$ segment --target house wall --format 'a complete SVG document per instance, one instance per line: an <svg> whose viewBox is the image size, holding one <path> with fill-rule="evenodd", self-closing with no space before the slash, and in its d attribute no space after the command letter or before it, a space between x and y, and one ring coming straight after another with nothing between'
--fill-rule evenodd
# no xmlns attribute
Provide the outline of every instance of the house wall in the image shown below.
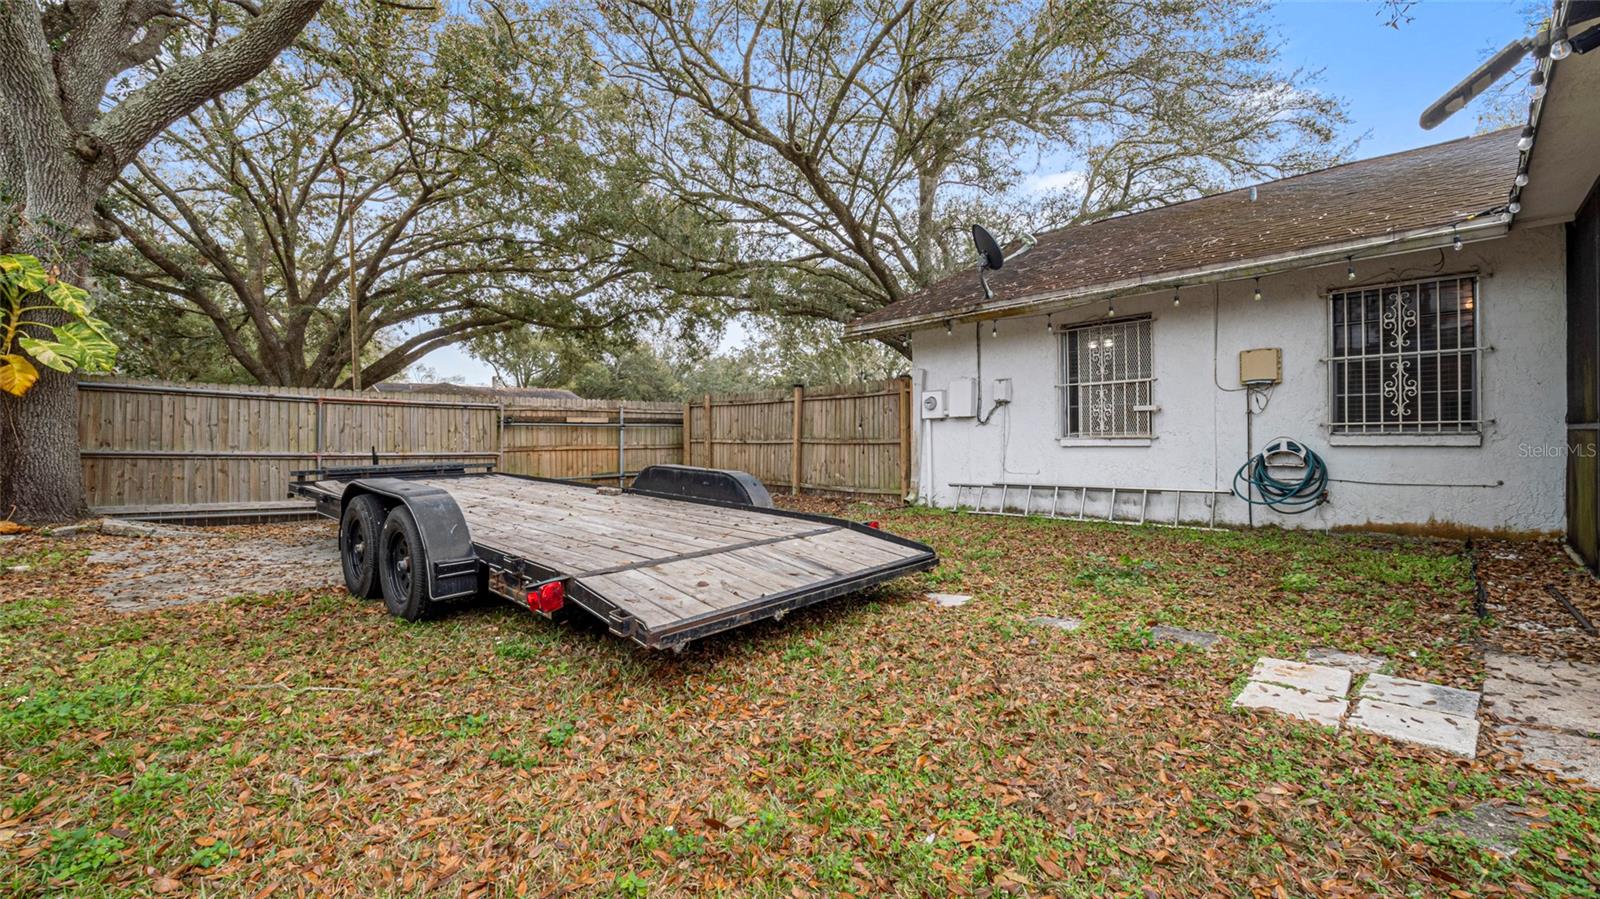
<svg viewBox="0 0 1600 899"><path fill-rule="evenodd" d="M1565 336L1564 234L1558 225L1449 249L1355 262L1359 285L1398 274L1398 279L1478 273L1480 342L1493 350L1483 354L1481 414L1487 418L1480 445L1444 445L1437 439L1409 445L1335 446L1324 423L1330 418L1327 366L1329 316L1325 291L1347 286L1344 263L1262 278L1263 302L1253 302L1251 281L1185 288L1175 309L1170 291L1116 300L1117 315L1152 314L1155 438L1146 445L1064 446L1058 441L1058 337L1047 332L1044 316L1001 320L993 337L990 322L918 331L912 336L916 389L946 388L954 378L978 376L981 346L981 412L989 413L994 378L1012 379L1013 402L996 410L986 426L968 418L916 422L917 492L924 501L947 508L956 504L955 483L1008 483L1227 491L1237 468L1247 459L1245 393L1221 390L1238 387L1238 351L1258 347L1282 347L1284 380L1254 422L1254 451L1280 434L1302 441L1329 463L1331 501L1301 515L1285 515L1256 506L1254 523L1313 528L1410 525L1553 533L1562 529L1564 488ZM1053 316L1057 326L1105 320L1104 301ZM1246 523L1251 513L1243 501L1227 496L1216 501L1218 523ZM1171 499L1161 495L1149 501L1151 519L1171 519ZM1117 516L1138 515L1138 498L1124 492ZM1184 519L1208 517L1194 496L1185 499ZM1089 513L1105 515L1105 494L1090 497ZM1050 492L1036 490L1035 512L1050 503ZM1076 512L1076 493L1061 507Z"/></svg>

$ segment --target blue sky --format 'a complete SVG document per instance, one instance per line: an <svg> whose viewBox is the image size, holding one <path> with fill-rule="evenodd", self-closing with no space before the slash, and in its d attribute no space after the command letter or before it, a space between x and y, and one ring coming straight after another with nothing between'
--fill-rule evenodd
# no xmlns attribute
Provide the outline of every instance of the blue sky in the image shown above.
<svg viewBox="0 0 1600 899"><path fill-rule="evenodd" d="M1303 0L1276 4L1270 14L1283 39L1282 64L1285 69L1321 70L1320 89L1343 99L1350 118L1346 139L1360 138L1356 157L1376 156L1469 135L1476 129L1476 109L1471 106L1431 132L1416 125L1422 110L1499 47L1528 30L1529 0L1458 2L1423 0L1410 10L1411 21L1394 30L1383 23L1375 0ZM461 377L469 383L489 383L491 369L454 347L432 353L423 363L444 378Z"/></svg>

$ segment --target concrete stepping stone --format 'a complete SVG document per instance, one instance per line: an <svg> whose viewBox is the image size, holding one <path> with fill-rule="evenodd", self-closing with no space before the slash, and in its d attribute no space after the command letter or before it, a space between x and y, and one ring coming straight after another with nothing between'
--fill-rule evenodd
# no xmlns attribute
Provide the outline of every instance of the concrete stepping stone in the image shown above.
<svg viewBox="0 0 1600 899"><path fill-rule="evenodd" d="M1307 651L1307 661L1314 664L1330 666L1344 669L1356 675L1376 673L1388 664L1388 660L1380 656L1371 656L1325 647L1316 647Z"/></svg>
<svg viewBox="0 0 1600 899"><path fill-rule="evenodd" d="M961 594L931 593L926 595L936 606L947 608L963 606L973 598L969 595Z"/></svg>
<svg viewBox="0 0 1600 899"><path fill-rule="evenodd" d="M1486 674L1484 696L1485 709L1506 723L1496 728L1522 756L1525 763L1584 781L1592 786L1600 787L1600 725L1600 665L1541 659L1491 652L1485 655Z"/></svg>
<svg viewBox="0 0 1600 899"><path fill-rule="evenodd" d="M1207 632L1194 631L1163 625L1156 625L1151 628L1150 632L1153 639L1159 642L1175 642L1194 646L1204 649L1208 649L1227 639L1221 635Z"/></svg>
<svg viewBox="0 0 1600 899"><path fill-rule="evenodd" d="M1360 698L1369 698L1429 711L1433 711L1465 717L1476 717L1481 696L1477 692L1381 674L1373 674L1368 677L1359 694Z"/></svg>
<svg viewBox="0 0 1600 899"><path fill-rule="evenodd" d="M1434 819L1425 829L1436 833L1461 835L1505 858L1513 856L1519 851L1521 838L1529 831L1533 819L1522 806L1504 803L1484 802L1464 811Z"/></svg>
<svg viewBox="0 0 1600 899"><path fill-rule="evenodd" d="M1337 729L1348 705L1343 697L1270 683L1251 680L1234 701L1236 707L1261 709L1312 722Z"/></svg>
<svg viewBox="0 0 1600 899"><path fill-rule="evenodd" d="M1558 731L1511 725L1496 726L1496 732L1507 737L1507 742L1520 753L1525 764L1583 781L1591 786L1600 788L1600 740Z"/></svg>
<svg viewBox="0 0 1600 899"><path fill-rule="evenodd" d="M1474 692L1379 674L1369 676L1347 721L1350 728L1469 758L1475 757L1479 726L1476 716L1480 696Z"/></svg>
<svg viewBox="0 0 1600 899"><path fill-rule="evenodd" d="M1600 666L1563 661L1543 660L1492 652L1485 655L1486 677L1484 691L1487 710L1503 719L1537 727L1600 735Z"/></svg>
<svg viewBox="0 0 1600 899"><path fill-rule="evenodd" d="M1036 626L1049 627L1067 631L1075 631L1081 628L1083 624L1081 618L1040 616L1029 619L1029 623Z"/></svg>
<svg viewBox="0 0 1600 899"><path fill-rule="evenodd" d="M1257 660L1250 676L1251 681L1272 683L1322 695L1334 697L1342 701L1348 692L1351 681L1351 672L1345 669L1267 657Z"/></svg>

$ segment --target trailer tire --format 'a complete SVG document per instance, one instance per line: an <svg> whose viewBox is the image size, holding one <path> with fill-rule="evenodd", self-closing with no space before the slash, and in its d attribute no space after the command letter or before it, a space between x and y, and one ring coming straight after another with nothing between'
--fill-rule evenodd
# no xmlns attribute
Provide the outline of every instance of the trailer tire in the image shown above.
<svg viewBox="0 0 1600 899"><path fill-rule="evenodd" d="M385 515L382 503L378 497L370 494L363 494L352 499L347 505L341 518L339 530L339 547L343 574L347 590L357 598L374 599L382 595L378 575L378 548Z"/></svg>
<svg viewBox="0 0 1600 899"><path fill-rule="evenodd" d="M428 612L429 569L425 548L411 511L400 505L391 511L382 527L378 556L378 573L387 610L392 615L412 622L424 617Z"/></svg>

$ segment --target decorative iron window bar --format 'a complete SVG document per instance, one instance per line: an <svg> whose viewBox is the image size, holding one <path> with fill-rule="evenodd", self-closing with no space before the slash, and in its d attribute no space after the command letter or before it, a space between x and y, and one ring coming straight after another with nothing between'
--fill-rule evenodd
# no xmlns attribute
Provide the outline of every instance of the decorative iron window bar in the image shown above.
<svg viewBox="0 0 1600 899"><path fill-rule="evenodd" d="M1060 381L1056 384L1061 418L1060 434L1069 438L1149 438L1153 436L1152 320L1147 316L1063 328L1060 338Z"/></svg>
<svg viewBox="0 0 1600 899"><path fill-rule="evenodd" d="M1329 293L1328 377L1330 398L1330 430L1339 435L1448 434L1476 434L1481 428L1481 355L1484 349L1478 324L1479 282L1474 276L1454 276L1369 286Z"/></svg>

